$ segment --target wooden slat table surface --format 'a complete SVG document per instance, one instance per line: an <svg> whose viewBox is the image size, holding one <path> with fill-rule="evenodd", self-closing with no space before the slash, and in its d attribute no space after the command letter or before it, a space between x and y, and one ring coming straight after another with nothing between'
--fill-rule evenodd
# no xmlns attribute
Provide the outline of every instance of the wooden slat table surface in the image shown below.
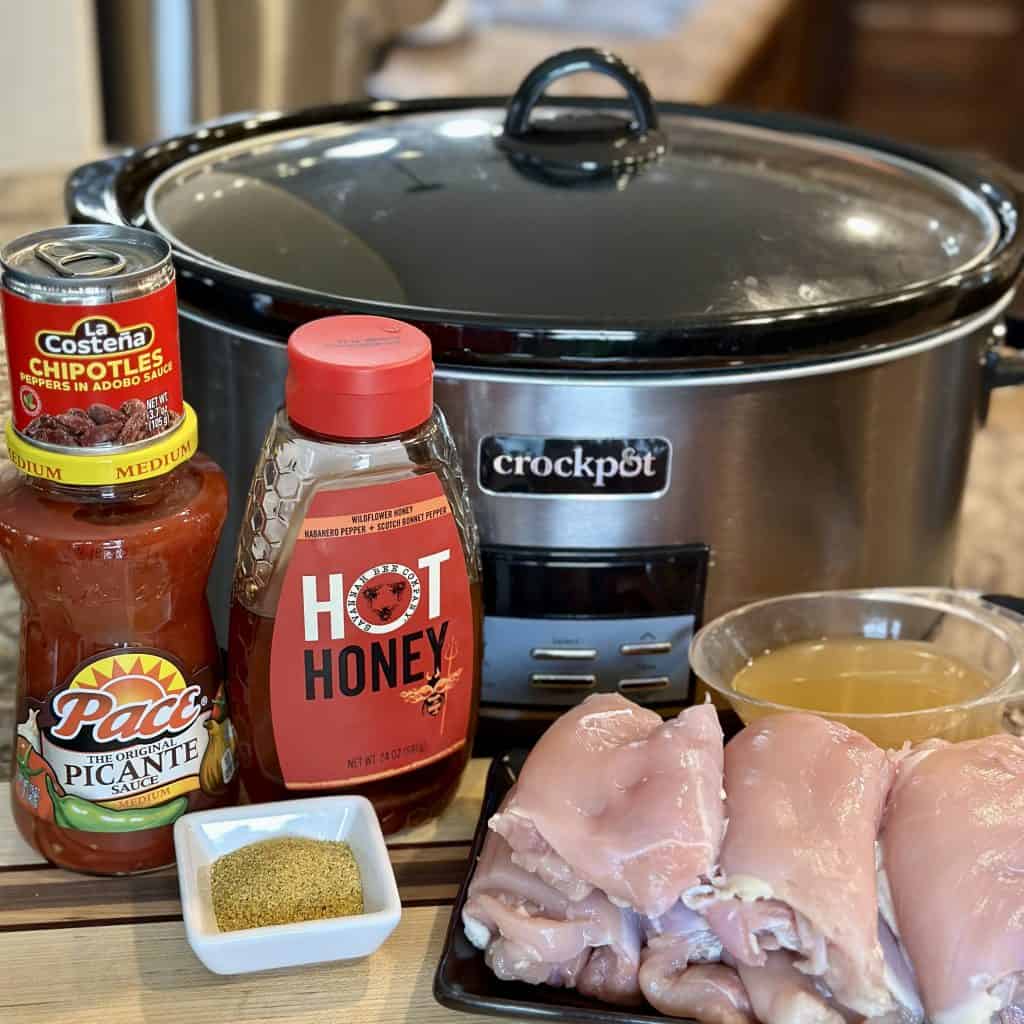
<svg viewBox="0 0 1024 1024"><path fill-rule="evenodd" d="M0 1023L11 1024L241 1024L272 1021L279 1024L434 1024L453 1015L432 999L432 980L457 887L468 865L470 844L479 812L488 762L477 758L468 768L455 801L441 819L388 840L403 902L403 918L397 930L378 952L366 960L226 977L210 974L193 955L184 933L174 868L135 877L103 879L66 872L49 866L18 836L5 798L0 807ZM484 1018L459 1016L467 1024L480 1023Z"/></svg>

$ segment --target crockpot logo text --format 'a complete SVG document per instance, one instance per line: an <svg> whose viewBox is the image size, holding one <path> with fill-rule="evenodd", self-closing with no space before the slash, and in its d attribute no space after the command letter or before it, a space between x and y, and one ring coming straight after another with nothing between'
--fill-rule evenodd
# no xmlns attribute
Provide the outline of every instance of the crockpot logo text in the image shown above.
<svg viewBox="0 0 1024 1024"><path fill-rule="evenodd" d="M582 445L574 445L571 455L557 456L502 453L493 460L493 468L497 475L542 478L554 475L564 479L592 480L594 488L604 488L606 480L618 477L628 479L639 477L653 478L658 474L653 452L641 454L631 447L624 447L620 456L595 456L585 454Z"/></svg>
<svg viewBox="0 0 1024 1024"><path fill-rule="evenodd" d="M587 439L544 438L517 436L492 436L484 439L480 451L480 482L484 490L500 494L625 496L657 494L665 490L668 482L670 447L668 440L657 438Z"/></svg>

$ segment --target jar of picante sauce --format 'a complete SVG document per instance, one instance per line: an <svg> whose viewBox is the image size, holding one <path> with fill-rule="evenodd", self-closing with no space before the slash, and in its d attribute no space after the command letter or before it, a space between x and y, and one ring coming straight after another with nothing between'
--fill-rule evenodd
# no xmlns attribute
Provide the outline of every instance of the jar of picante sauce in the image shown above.
<svg viewBox="0 0 1024 1024"><path fill-rule="evenodd" d="M248 795L258 801L331 793L360 792L372 801L387 833L439 814L451 799L470 756L479 703L482 617L478 539L458 456L443 417L433 404L433 369L429 339L410 325L381 317L347 316L323 319L298 328L289 341L286 404L272 423L254 476L238 550L229 639L229 687L238 732L241 773Z"/></svg>
<svg viewBox="0 0 1024 1024"><path fill-rule="evenodd" d="M45 366L56 365L65 350L90 388L115 379L143 387L142 374L120 377L127 351L164 352L159 397L110 387L102 404L82 386L88 408L61 410L55 399L27 403L25 385L11 379L16 399L33 418L23 430L9 422L5 436L11 461L0 474L0 550L23 602L11 795L14 819L22 835L48 860L65 868L101 874L137 873L173 863L173 822L185 812L234 802L237 798L235 739L228 712L221 660L206 594L207 580L227 509L227 481L217 465L198 451L198 419L187 405L169 409L164 394L179 395L176 320L165 313L167 277L152 278L146 233L111 229L99 251L97 239L45 238L4 252L5 285L34 307L6 320L8 347L21 352L54 350ZM133 302L131 317L146 329L120 332L122 300ZM56 324L78 323L58 346ZM49 274L40 257L49 257L56 269ZM5 259L10 250L19 253L19 263Z"/></svg>
<svg viewBox="0 0 1024 1024"><path fill-rule="evenodd" d="M70 455L34 445L8 427L7 440L13 463L0 481L0 549L22 599L21 648L18 676L15 758L11 781L14 817L21 834L51 862L75 870L107 874L141 872L174 862L172 823L184 812L237 801L233 730L227 712L219 652L206 595L207 580L227 508L227 485L221 469L196 450L196 417L186 405L184 421L168 438L127 451Z"/></svg>

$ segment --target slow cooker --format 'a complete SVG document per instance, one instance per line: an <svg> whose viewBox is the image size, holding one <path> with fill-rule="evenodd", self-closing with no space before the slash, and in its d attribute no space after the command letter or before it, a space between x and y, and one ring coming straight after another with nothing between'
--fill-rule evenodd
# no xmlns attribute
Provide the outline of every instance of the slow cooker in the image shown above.
<svg viewBox="0 0 1024 1024"><path fill-rule="evenodd" d="M530 73L512 100L476 98L354 104L233 119L75 171L66 191L72 219L147 226L171 242L179 274L186 397L199 412L203 446L229 473L234 513L216 571L216 605L224 609L238 519L259 446L282 393L287 333L300 322L339 311L380 313L417 323L433 338L439 402L457 439L478 516L486 570L485 722L538 724L591 691L619 689L645 704L667 708L690 700L689 637L704 618L767 595L811 589L950 584L958 516L970 449L992 387L1024 379L1004 315L1023 261L1019 197L1004 172L804 119L655 102L637 74L609 53L584 49L556 55ZM624 87L622 102L548 98L548 84L578 70L609 74Z"/></svg>

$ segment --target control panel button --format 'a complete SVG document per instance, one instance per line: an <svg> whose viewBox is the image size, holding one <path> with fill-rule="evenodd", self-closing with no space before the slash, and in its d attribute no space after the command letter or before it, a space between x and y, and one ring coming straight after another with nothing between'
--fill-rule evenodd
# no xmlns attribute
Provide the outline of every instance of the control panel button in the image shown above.
<svg viewBox="0 0 1024 1024"><path fill-rule="evenodd" d="M531 657L541 660L574 661L588 661L596 659L598 653L596 648L534 647L531 651Z"/></svg>
<svg viewBox="0 0 1024 1024"><path fill-rule="evenodd" d="M668 688L670 681L667 676L655 676L651 677L645 677L625 678L619 681L619 691L627 693L646 692Z"/></svg>
<svg viewBox="0 0 1024 1024"><path fill-rule="evenodd" d="M647 656L669 654L672 650L672 643L668 641L641 641L622 643L619 647L620 654L627 656Z"/></svg>
<svg viewBox="0 0 1024 1024"><path fill-rule="evenodd" d="M622 618L525 619L488 615L484 622L485 645L482 690L482 704L539 709L567 708L595 692L619 692L619 680L668 678L668 685L624 692L640 703L687 704L691 685L688 650L696 623L692 615L683 614L675 616ZM621 650L634 644L670 645L653 649L666 653L626 655ZM555 651L555 658L544 655Z"/></svg>
<svg viewBox="0 0 1024 1024"><path fill-rule="evenodd" d="M583 690L593 688L596 684L596 676L591 674L547 673L535 673L530 676L530 686L547 689L560 689Z"/></svg>

